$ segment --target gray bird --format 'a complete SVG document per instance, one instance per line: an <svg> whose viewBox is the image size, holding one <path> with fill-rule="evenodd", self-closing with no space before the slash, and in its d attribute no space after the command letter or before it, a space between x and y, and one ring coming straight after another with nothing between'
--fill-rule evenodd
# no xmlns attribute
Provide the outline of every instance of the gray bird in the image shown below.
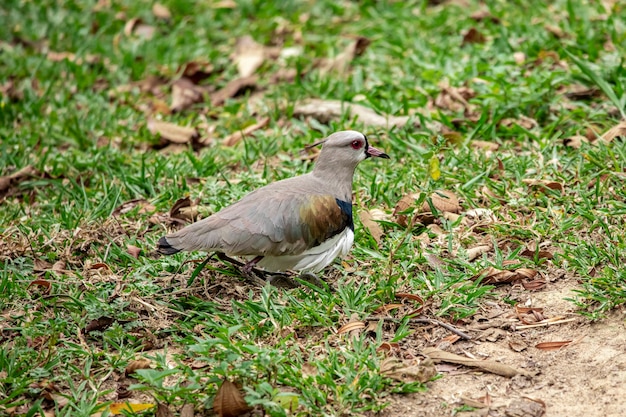
<svg viewBox="0 0 626 417"><path fill-rule="evenodd" d="M248 276L256 265L269 272L279 272L291 270L313 273L321 271L337 257L347 255L355 239L352 206L352 184L355 168L362 161L370 157L390 158L387 154L369 145L366 135L355 131L339 131L314 145L324 144L312 172L269 184L250 193L237 202L206 218L161 238L158 242L158 252L169 255L182 251L199 251L216 252L245 259L242 272Z"/></svg>

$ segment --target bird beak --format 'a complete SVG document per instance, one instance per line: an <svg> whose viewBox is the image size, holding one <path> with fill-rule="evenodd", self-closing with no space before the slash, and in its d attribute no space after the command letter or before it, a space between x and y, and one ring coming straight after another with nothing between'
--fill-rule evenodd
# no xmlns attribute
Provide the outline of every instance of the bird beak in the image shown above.
<svg viewBox="0 0 626 417"><path fill-rule="evenodd" d="M378 157L386 159L390 159L389 155L376 148L369 145L368 144L366 151L365 150L366 156L367 157Z"/></svg>

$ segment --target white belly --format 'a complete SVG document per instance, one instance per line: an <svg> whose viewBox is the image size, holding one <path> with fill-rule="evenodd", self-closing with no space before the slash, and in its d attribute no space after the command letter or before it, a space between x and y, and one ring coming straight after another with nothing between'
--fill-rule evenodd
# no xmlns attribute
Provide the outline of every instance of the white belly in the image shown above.
<svg viewBox="0 0 626 417"><path fill-rule="evenodd" d="M348 254L354 240L354 233L350 228L346 228L345 230L318 246L312 248L298 255L270 257L270 256L262 258L257 265L268 271L275 272L280 272L288 270L304 271L316 273L323 269L332 262L338 256L342 257Z"/></svg>

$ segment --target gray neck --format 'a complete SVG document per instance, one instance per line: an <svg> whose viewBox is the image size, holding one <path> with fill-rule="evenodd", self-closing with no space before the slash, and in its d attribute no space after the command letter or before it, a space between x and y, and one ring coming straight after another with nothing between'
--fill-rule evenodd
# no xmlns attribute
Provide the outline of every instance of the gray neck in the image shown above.
<svg viewBox="0 0 626 417"><path fill-rule="evenodd" d="M339 166L335 164L334 166L329 166L330 164L318 161L313 170L312 175L320 180L321 184L324 184L325 190L326 191L343 201L352 202L352 186L353 178L356 166Z"/></svg>

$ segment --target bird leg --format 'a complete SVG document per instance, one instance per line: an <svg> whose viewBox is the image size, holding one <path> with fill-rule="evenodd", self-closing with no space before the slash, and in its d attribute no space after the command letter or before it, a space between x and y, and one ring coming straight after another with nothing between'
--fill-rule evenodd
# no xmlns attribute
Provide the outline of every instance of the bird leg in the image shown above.
<svg viewBox="0 0 626 417"><path fill-rule="evenodd" d="M252 281L256 284L260 286L265 286L265 272L254 268L254 264L255 265L264 257L258 256L246 263L244 263L232 258L221 252L218 252L217 255L220 260L228 262L239 267L243 277L248 279Z"/></svg>

